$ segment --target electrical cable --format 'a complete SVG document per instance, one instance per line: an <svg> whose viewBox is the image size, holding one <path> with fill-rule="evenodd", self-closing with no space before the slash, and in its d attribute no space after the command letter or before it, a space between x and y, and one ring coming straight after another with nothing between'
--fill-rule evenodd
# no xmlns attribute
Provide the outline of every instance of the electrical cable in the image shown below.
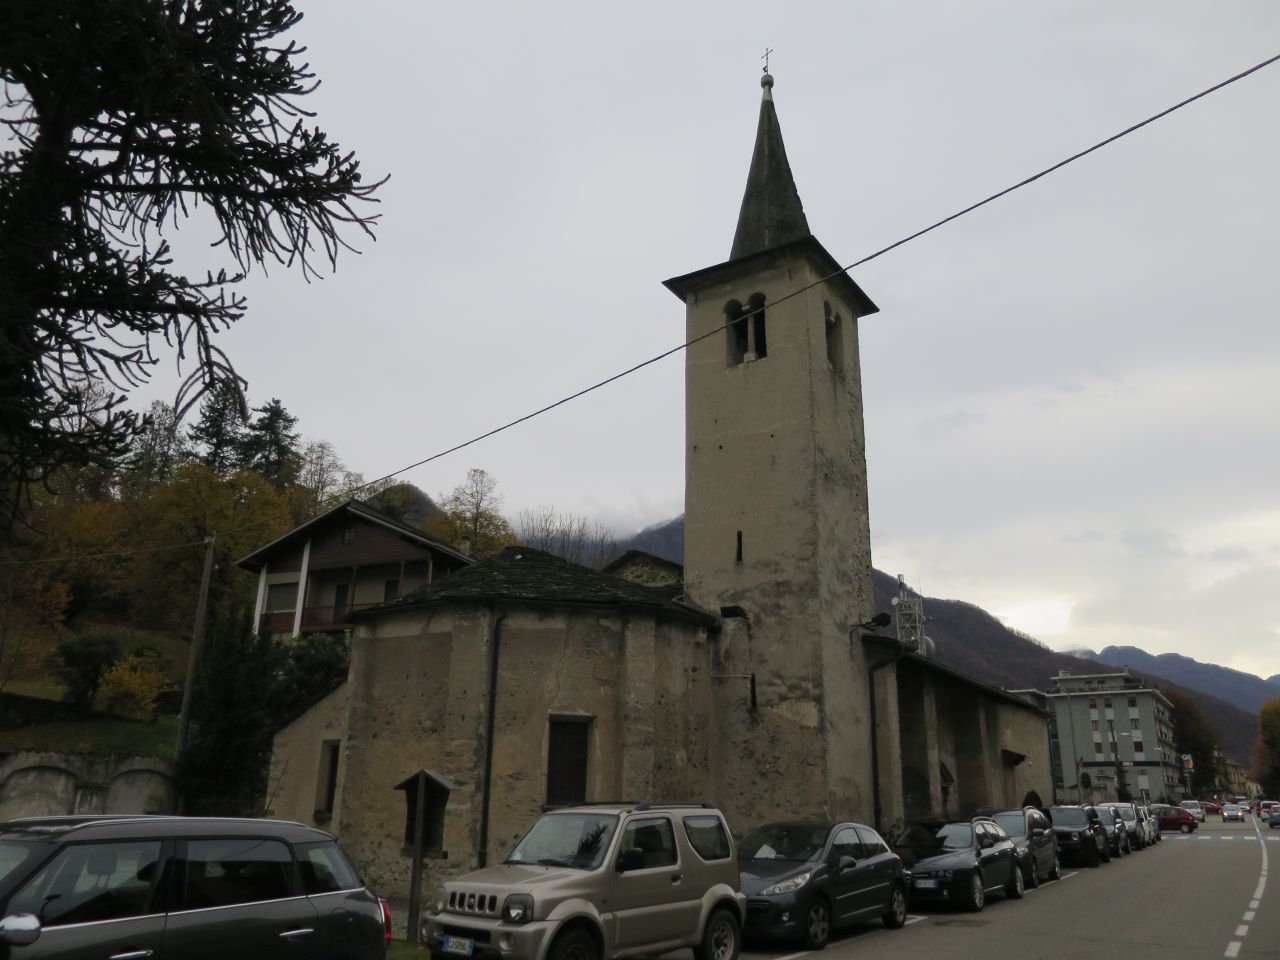
<svg viewBox="0 0 1280 960"><path fill-rule="evenodd" d="M1048 175L1088 155L1280 60L1278 54L1199 92L1020 181L870 254L830 274L796 289L772 301L768 306L773 307L848 272ZM726 330L731 326L764 311L766 306L760 306L702 335L689 340L600 381L497 427L356 487L351 492L380 483L492 437L599 389Z"/></svg>

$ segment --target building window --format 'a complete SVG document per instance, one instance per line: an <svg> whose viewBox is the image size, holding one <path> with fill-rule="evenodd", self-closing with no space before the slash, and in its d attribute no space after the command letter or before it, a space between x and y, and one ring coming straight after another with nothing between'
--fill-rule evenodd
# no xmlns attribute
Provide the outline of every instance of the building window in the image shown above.
<svg viewBox="0 0 1280 960"><path fill-rule="evenodd" d="M843 376L844 372L843 323L840 314L832 312L829 302L824 302L824 313L826 340L827 358L832 369L838 376Z"/></svg>
<svg viewBox="0 0 1280 960"><path fill-rule="evenodd" d="M550 807L586 801L588 752L590 728L590 718L551 719L549 723L549 737L546 802Z"/></svg>
<svg viewBox="0 0 1280 960"><path fill-rule="evenodd" d="M1141 728L1141 722L1139 718L1131 718L1131 729L1137 730Z"/></svg>
<svg viewBox="0 0 1280 960"><path fill-rule="evenodd" d="M1137 707L1137 700L1136 696L1128 696L1128 707Z"/></svg>
<svg viewBox="0 0 1280 960"><path fill-rule="evenodd" d="M296 608L298 589L298 582L269 584L267 588L265 612L281 612L292 611Z"/></svg>
<svg viewBox="0 0 1280 960"><path fill-rule="evenodd" d="M404 791L406 804L404 848L407 853L413 853L417 823L417 814L419 791L423 793L423 853L438 856L445 856L443 849L444 817L449 796L453 785L442 780L428 771L423 770L396 785L395 789Z"/></svg>
<svg viewBox="0 0 1280 960"><path fill-rule="evenodd" d="M1112 698L1106 696L1103 701L1103 706L1107 709L1111 709L1113 705L1112 702Z"/></svg>
<svg viewBox="0 0 1280 960"><path fill-rule="evenodd" d="M1143 741L1135 740L1133 745L1135 753L1145 753L1144 745Z"/></svg>
<svg viewBox="0 0 1280 960"><path fill-rule="evenodd" d="M345 545L354 543L355 537L355 527L347 527L343 529L341 542Z"/></svg>
<svg viewBox="0 0 1280 960"><path fill-rule="evenodd" d="M1103 747L1101 741L1094 741L1095 755L1102 756L1103 752Z"/></svg>
<svg viewBox="0 0 1280 960"><path fill-rule="evenodd" d="M1097 731L1099 730L1099 720L1092 720L1091 722L1092 730Z"/></svg>
<svg viewBox="0 0 1280 960"><path fill-rule="evenodd" d="M1088 707L1091 709L1097 709L1097 697L1090 697L1088 701Z"/></svg>
<svg viewBox="0 0 1280 960"><path fill-rule="evenodd" d="M328 822L332 817L336 795L340 752L340 741L335 740L322 742L317 786L316 805L313 817L316 823Z"/></svg>

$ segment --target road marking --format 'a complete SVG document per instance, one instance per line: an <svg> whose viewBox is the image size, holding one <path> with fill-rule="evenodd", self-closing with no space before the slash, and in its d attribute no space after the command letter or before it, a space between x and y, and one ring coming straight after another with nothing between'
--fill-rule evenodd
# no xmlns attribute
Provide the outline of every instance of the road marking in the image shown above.
<svg viewBox="0 0 1280 960"><path fill-rule="evenodd" d="M1242 918L1244 922L1251 923L1254 919L1256 915L1256 911L1250 910L1246 911Z"/></svg>
<svg viewBox="0 0 1280 960"><path fill-rule="evenodd" d="M1235 932L1235 937L1246 937L1248 934L1249 926L1243 924L1238 926Z"/></svg>
<svg viewBox="0 0 1280 960"><path fill-rule="evenodd" d="M1234 958L1238 956L1242 945L1240 941L1231 941L1228 945L1224 953L1224 957L1229 958Z"/></svg>
<svg viewBox="0 0 1280 960"><path fill-rule="evenodd" d="M905 921L904 925L910 925L921 922L927 919L927 915L909 915Z"/></svg>
<svg viewBox="0 0 1280 960"><path fill-rule="evenodd" d="M1062 875L1060 878L1061 881L1064 881L1078 875L1078 871L1074 871Z"/></svg>
<svg viewBox="0 0 1280 960"><path fill-rule="evenodd" d="M807 956L813 951L803 951L800 952L789 954L782 957L774 958L774 960L798 960L796 959Z"/></svg>
<svg viewBox="0 0 1280 960"><path fill-rule="evenodd" d="M1251 910L1257 910L1259 906L1259 899L1254 899L1250 901L1249 906Z"/></svg>

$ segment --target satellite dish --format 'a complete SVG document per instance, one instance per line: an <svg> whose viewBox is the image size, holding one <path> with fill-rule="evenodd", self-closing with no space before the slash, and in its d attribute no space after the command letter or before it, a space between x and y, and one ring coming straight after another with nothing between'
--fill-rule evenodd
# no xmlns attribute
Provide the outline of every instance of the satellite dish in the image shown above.
<svg viewBox="0 0 1280 960"><path fill-rule="evenodd" d="M897 606L899 603L900 597L893 597L890 602L892 606Z"/></svg>

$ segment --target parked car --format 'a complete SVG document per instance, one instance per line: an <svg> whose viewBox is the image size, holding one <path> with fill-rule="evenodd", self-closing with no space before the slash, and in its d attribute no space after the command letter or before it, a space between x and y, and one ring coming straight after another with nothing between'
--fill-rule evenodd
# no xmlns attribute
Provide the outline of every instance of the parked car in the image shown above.
<svg viewBox="0 0 1280 960"><path fill-rule="evenodd" d="M1257 815L1260 819L1264 819L1268 818L1277 805L1277 801L1263 800L1259 802Z"/></svg>
<svg viewBox="0 0 1280 960"><path fill-rule="evenodd" d="M1243 807L1236 804L1230 803L1222 806L1222 818L1223 822L1227 822L1234 821L1243 823L1245 820L1245 811Z"/></svg>
<svg viewBox="0 0 1280 960"><path fill-rule="evenodd" d="M604 803L569 807L542 815L500 864L468 873L437 887L423 925L423 937L433 957L508 957L523 960L605 960L634 953L655 954L690 946L705 960L735 960L739 951L747 898L740 892L739 863L722 814L709 804Z"/></svg>
<svg viewBox="0 0 1280 960"><path fill-rule="evenodd" d="M1020 867L1023 872L1025 887L1036 888L1042 880L1057 880L1060 876L1060 865L1058 857L1057 840L1052 824L1046 815L1034 807L1025 807L1019 810L997 811L992 817L1015 844Z"/></svg>
<svg viewBox="0 0 1280 960"><path fill-rule="evenodd" d="M383 960L387 954L391 925L388 904L365 888L331 834L299 824L268 820L139 816L27 818L0 824L0 953L12 960L78 957L180 957L184 960L222 960L227 957L276 957L283 951L320 960Z"/></svg>
<svg viewBox="0 0 1280 960"><path fill-rule="evenodd" d="M1105 831L1095 811L1093 818L1089 817L1089 807L1064 805L1049 807L1048 814L1056 835L1059 857L1063 860L1068 860L1090 867L1096 867L1110 858Z"/></svg>
<svg viewBox="0 0 1280 960"><path fill-rule="evenodd" d="M1161 834L1158 819L1154 816L1148 806L1136 804L1135 808L1146 837L1146 843L1150 845L1161 841Z"/></svg>
<svg viewBox="0 0 1280 960"><path fill-rule="evenodd" d="M1126 835L1127 853L1143 849L1146 845L1146 834L1140 825L1136 808L1132 803L1124 802L1100 804L1100 810L1104 808L1111 809L1120 816L1122 826Z"/></svg>
<svg viewBox="0 0 1280 960"><path fill-rule="evenodd" d="M1156 805L1153 809L1157 816L1162 831L1179 831L1183 833L1190 833L1197 829L1198 823L1190 811L1180 806Z"/></svg>
<svg viewBox="0 0 1280 960"><path fill-rule="evenodd" d="M994 820L985 816L968 820L921 819L910 824L894 838L893 846L904 862L909 880L911 900L953 903L975 912L983 909L988 892L1003 889L1008 897L1016 899L1023 896L1025 885L1013 842Z"/></svg>
<svg viewBox="0 0 1280 960"><path fill-rule="evenodd" d="M1108 846L1112 856L1119 857L1130 853L1129 837L1122 817L1113 804L1097 805L1097 810L1107 835Z"/></svg>
<svg viewBox="0 0 1280 960"><path fill-rule="evenodd" d="M1197 822L1201 823L1205 822L1205 812L1199 801L1193 800L1184 800L1179 805L1184 809L1191 813Z"/></svg>
<svg viewBox="0 0 1280 960"><path fill-rule="evenodd" d="M1220 804L1210 801L1201 801L1201 806L1206 815L1219 814L1222 812L1222 808Z"/></svg>
<svg viewBox="0 0 1280 960"><path fill-rule="evenodd" d="M880 917L888 928L903 927L907 913L907 888L901 858L889 850L883 838L871 827L858 823L786 822L768 824L751 831L737 847L744 894L747 898L744 937L748 939L798 939L810 950L822 949L835 928Z"/></svg>
<svg viewBox="0 0 1280 960"><path fill-rule="evenodd" d="M1271 812L1268 819L1269 828L1274 828L1280 826L1280 806L1272 808Z"/></svg>

